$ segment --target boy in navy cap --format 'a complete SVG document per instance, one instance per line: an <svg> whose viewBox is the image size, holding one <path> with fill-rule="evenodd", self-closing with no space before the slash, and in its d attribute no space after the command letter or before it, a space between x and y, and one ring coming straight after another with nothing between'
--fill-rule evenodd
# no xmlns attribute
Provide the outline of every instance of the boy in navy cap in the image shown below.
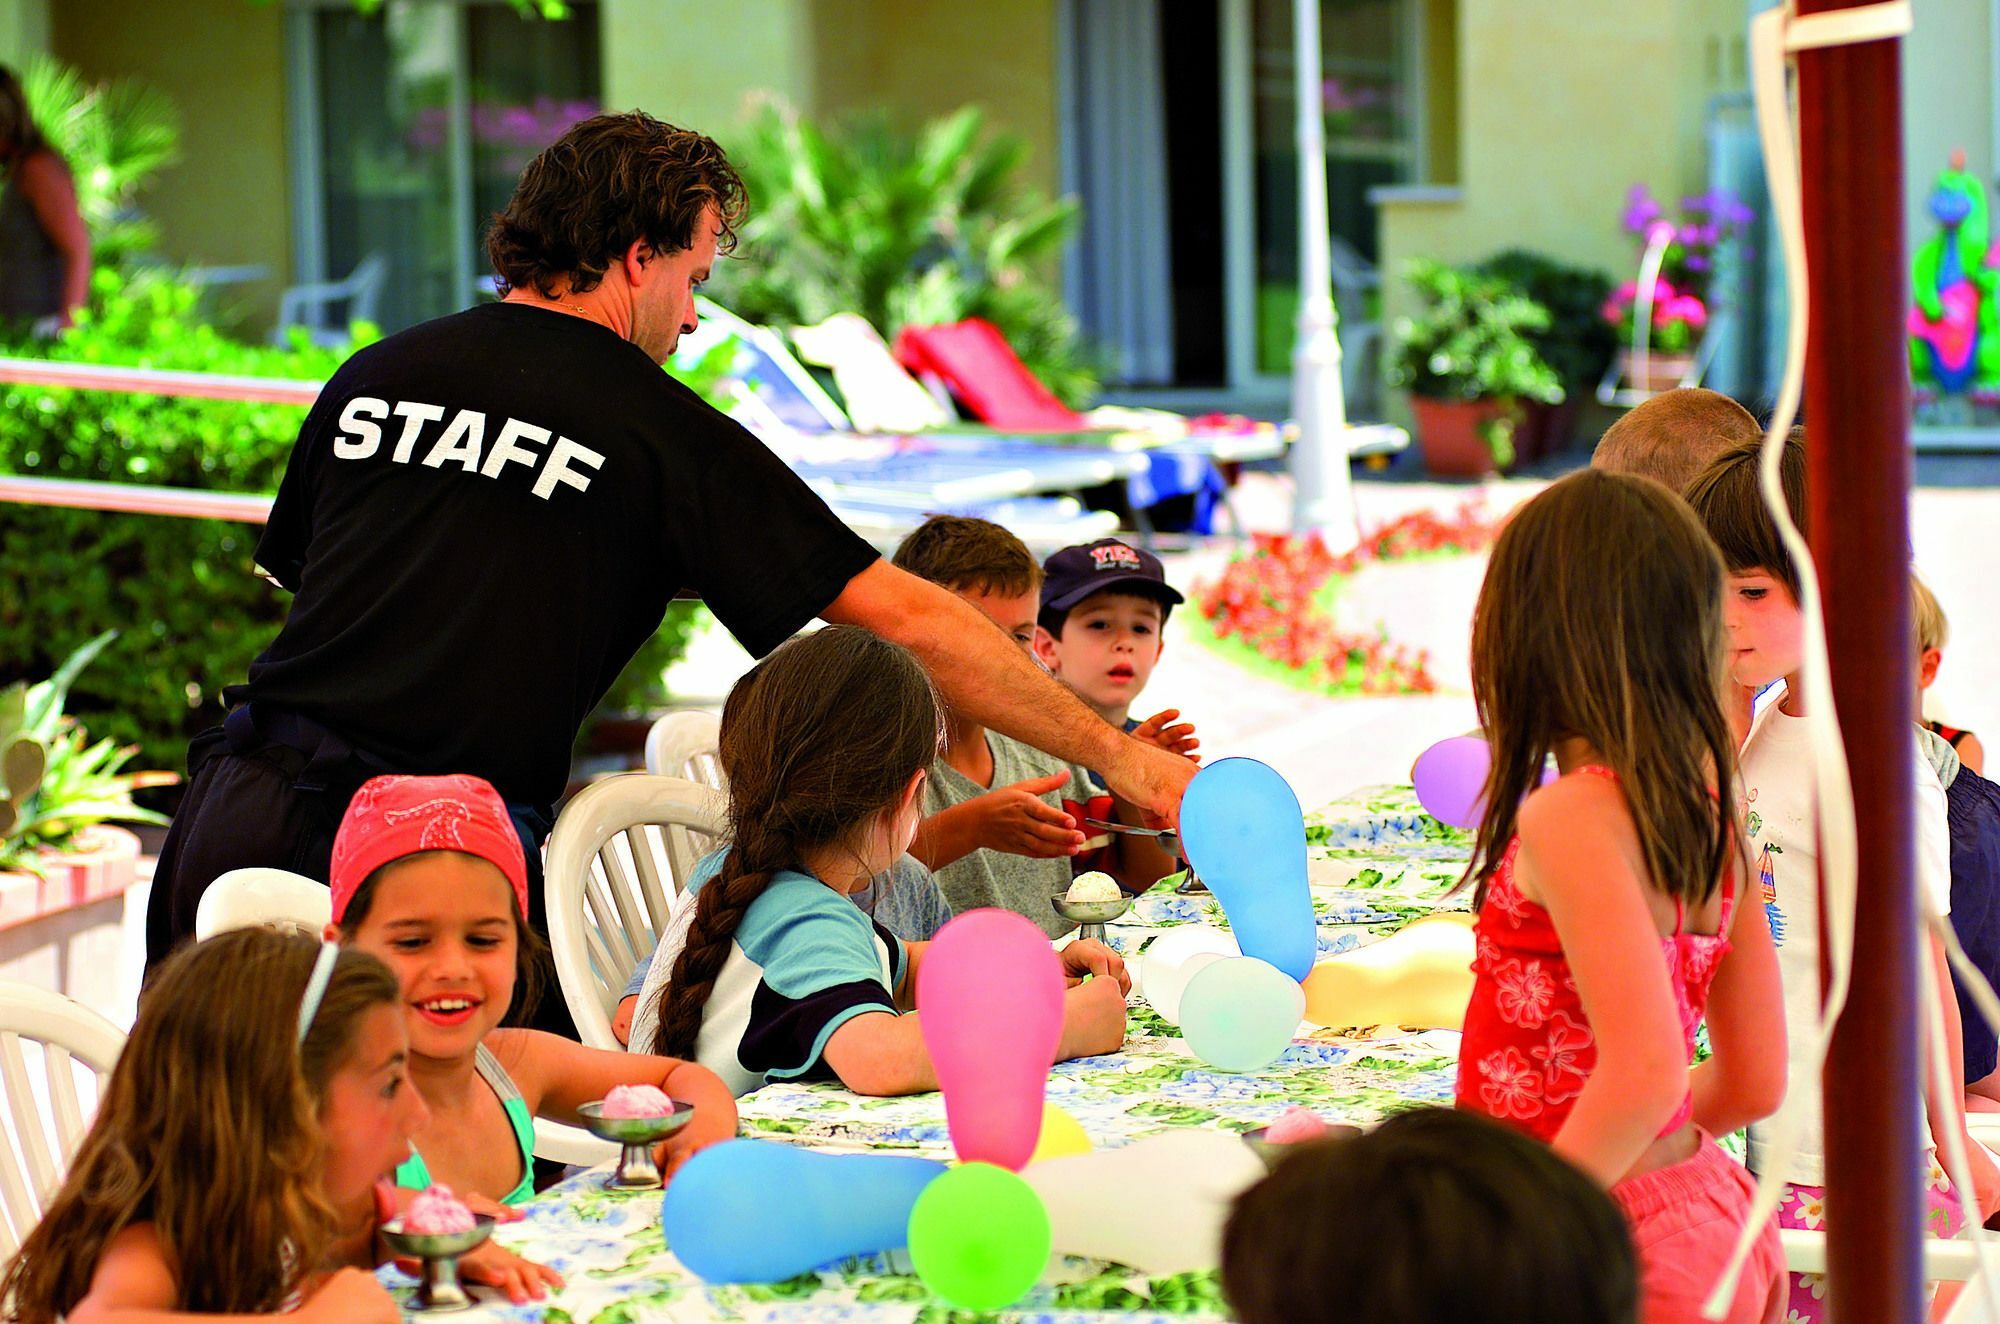
<svg viewBox="0 0 2000 1324"><path fill-rule="evenodd" d="M1108 721L1148 741L1190 757L1198 744L1192 724L1175 724L1179 710L1166 709L1139 723L1129 713L1162 654L1164 624L1172 608L1185 600L1166 580L1161 562L1152 554L1110 537L1090 544L1069 547L1052 554L1043 564L1044 577L1033 650L1046 667Z"/></svg>

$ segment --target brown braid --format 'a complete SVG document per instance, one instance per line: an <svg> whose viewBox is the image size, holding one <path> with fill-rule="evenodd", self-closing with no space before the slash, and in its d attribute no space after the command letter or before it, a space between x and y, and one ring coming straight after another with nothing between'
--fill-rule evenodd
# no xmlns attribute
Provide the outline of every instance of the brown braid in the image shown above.
<svg viewBox="0 0 2000 1324"><path fill-rule="evenodd" d="M928 766L941 748L942 711L927 675L908 651L857 627L832 626L789 642L737 682L724 707L718 753L730 787L731 846L718 874L699 889L687 939L655 1004L659 1026L652 1052L692 1060L706 1005L744 915L782 870L799 868L805 851L858 839L895 800L918 770Z"/></svg>

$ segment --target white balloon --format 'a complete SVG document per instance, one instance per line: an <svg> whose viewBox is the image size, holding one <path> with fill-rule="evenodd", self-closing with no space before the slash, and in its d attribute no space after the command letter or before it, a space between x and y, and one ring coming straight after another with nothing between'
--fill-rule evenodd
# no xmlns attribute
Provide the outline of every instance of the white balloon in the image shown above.
<svg viewBox="0 0 2000 1324"><path fill-rule="evenodd" d="M1053 1249L1059 1253L1113 1260L1153 1276L1219 1267L1222 1229L1234 1198L1265 1175L1265 1165L1238 1135L1188 1127L1121 1147L1030 1164L1020 1175L1041 1197L1051 1219Z"/></svg>
<svg viewBox="0 0 2000 1324"><path fill-rule="evenodd" d="M1240 955L1240 949L1230 933L1204 925L1188 925L1169 929L1154 940L1138 961L1140 976L1136 982L1141 992L1157 1014L1170 1023L1178 1025L1180 1001L1187 983L1198 970L1220 958Z"/></svg>

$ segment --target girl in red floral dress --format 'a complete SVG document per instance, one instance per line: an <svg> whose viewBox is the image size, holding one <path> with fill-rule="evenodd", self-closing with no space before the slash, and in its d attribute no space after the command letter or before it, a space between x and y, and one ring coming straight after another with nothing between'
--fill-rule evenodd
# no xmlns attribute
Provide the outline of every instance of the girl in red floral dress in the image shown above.
<svg viewBox="0 0 2000 1324"><path fill-rule="evenodd" d="M1761 908L1748 898L1742 837L1732 814L1734 743L1722 706L1724 565L1690 511L1662 487L1643 479L1585 470L1555 484L1517 513L1497 543L1474 617L1473 689L1493 754L1470 877L1478 879L1475 984L1464 1027L1456 1102L1529 1131L1607 1188L1629 1223L1640 1262L1645 1324L1697 1320L1749 1212L1754 1183L1712 1140L1774 1112L1782 1100L1786 1057L1779 971ZM1776 1320L1784 1300L1776 1224L1768 1225L1725 1319ZM1692 1069L1696 1026L1706 1019L1713 1055ZM1551 755L1561 776L1536 790Z"/></svg>

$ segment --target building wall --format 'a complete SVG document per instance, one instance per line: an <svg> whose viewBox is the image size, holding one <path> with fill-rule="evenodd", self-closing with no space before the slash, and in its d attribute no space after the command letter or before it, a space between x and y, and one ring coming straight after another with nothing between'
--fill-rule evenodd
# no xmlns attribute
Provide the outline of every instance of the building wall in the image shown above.
<svg viewBox="0 0 2000 1324"><path fill-rule="evenodd" d="M91 78L134 77L164 93L181 117L181 160L161 172L139 205L160 225L163 252L179 262L209 265L260 264L271 273L263 282L231 288L225 298L268 320L279 292L290 280L290 238L281 7L234 0L59 0L51 9L52 52Z"/></svg>
<svg viewBox="0 0 2000 1324"><path fill-rule="evenodd" d="M48 50L50 20L47 0L7 0L0 4L0 62L16 67L29 56Z"/></svg>
<svg viewBox="0 0 2000 1324"><path fill-rule="evenodd" d="M1903 46L1906 242L1910 250L1937 232L1925 206L1936 175L1946 166L1954 148L1966 151L1967 169L1987 183L1989 203L1999 202L1994 189L1996 170L2000 170L2000 143L1994 142L1996 81L2000 81L2000 69L1993 68L1995 0L1945 0L1916 6L1916 26Z"/></svg>
<svg viewBox="0 0 2000 1324"><path fill-rule="evenodd" d="M726 22L718 19L715 7L690 0L601 0L604 104L610 109L642 109L661 118L707 133L728 148L730 130L744 121L759 94L774 95L805 109L815 105L815 19L807 0L732 0Z"/></svg>
<svg viewBox="0 0 2000 1324"><path fill-rule="evenodd" d="M1025 139L1030 152L1021 175L1026 182L1048 195L1057 193L1060 171L1057 0L1012 0L1008 3L967 4L962 0L808 0L813 20L817 109L823 115L886 107L898 124L913 125L974 103L984 108L992 125Z"/></svg>
<svg viewBox="0 0 2000 1324"><path fill-rule="evenodd" d="M1700 190L1704 176L1703 125L1710 96L1747 87L1742 47L1747 24L1743 0L1661 0L1657 3L1608 5L1599 0L1457 0L1449 24L1457 68L1455 197L1419 196L1385 202L1380 211L1385 325L1414 303L1397 273L1412 256L1469 262L1517 245L1621 276L1636 267L1637 252L1617 223L1627 187L1643 182L1665 200ZM1431 64L1435 70L1448 54L1434 49Z"/></svg>

